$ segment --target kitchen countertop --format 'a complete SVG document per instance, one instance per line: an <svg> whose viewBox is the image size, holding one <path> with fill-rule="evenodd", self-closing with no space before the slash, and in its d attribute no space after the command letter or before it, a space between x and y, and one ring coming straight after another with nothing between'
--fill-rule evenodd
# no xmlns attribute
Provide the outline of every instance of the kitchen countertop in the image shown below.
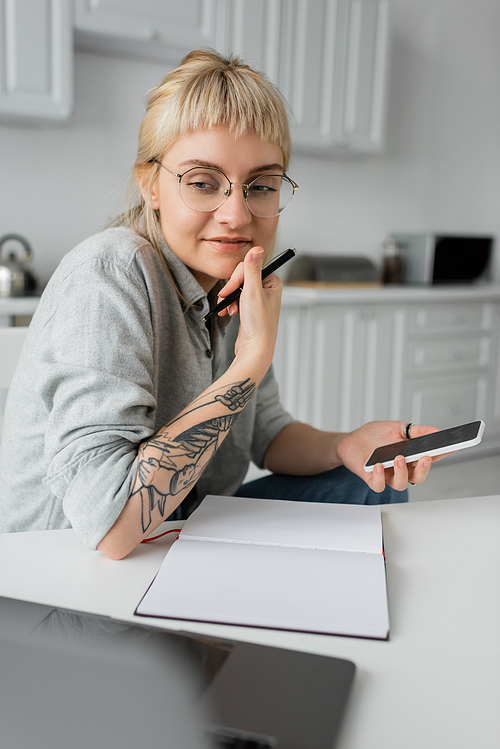
<svg viewBox="0 0 500 749"><path fill-rule="evenodd" d="M283 306L308 306L326 303L331 304L369 303L373 304L392 303L407 303L459 301L500 301L500 284L496 283L422 287L401 285L388 285L377 287L336 286L331 288L318 288L290 286L285 285L282 302ZM0 317L33 314L40 299L39 295L26 297L0 297Z"/></svg>
<svg viewBox="0 0 500 749"><path fill-rule="evenodd" d="M9 327L15 325L27 325L36 308L39 301L40 297L35 295L24 297L0 297L0 327Z"/></svg>
<svg viewBox="0 0 500 749"><path fill-rule="evenodd" d="M26 297L0 297L0 316L23 315L33 314L40 298L40 296L28 296Z"/></svg>
<svg viewBox="0 0 500 749"><path fill-rule="evenodd" d="M483 284L461 285L426 286L390 285L375 287L336 286L331 288L318 288L289 286L285 285L282 300L282 307L307 306L325 304L337 304L368 303L372 304L395 303L457 302L476 301L500 301L500 283L484 283Z"/></svg>

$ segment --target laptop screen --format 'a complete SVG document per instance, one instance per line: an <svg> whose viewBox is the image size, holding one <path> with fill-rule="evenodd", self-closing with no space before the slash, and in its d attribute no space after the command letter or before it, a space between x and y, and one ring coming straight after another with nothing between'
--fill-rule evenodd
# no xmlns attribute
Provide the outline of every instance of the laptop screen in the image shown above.
<svg viewBox="0 0 500 749"><path fill-rule="evenodd" d="M229 640L207 638L136 625L108 618L0 597L0 721L3 745L13 749L36 746L40 749L86 749L90 746L125 749L149 744L174 749L332 749L353 681L355 667L350 661Z"/></svg>

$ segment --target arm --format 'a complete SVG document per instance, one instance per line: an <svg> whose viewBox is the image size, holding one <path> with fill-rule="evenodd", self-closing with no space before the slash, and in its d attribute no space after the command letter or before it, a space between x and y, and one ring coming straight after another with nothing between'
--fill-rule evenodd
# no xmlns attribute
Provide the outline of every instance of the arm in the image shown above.
<svg viewBox="0 0 500 749"><path fill-rule="evenodd" d="M342 461L337 454L337 446L345 434L327 432L316 429L308 424L300 422L294 422L286 427L278 434L270 445L265 456L264 467L273 472L294 475L312 475L333 469L341 465Z"/></svg>
<svg viewBox="0 0 500 749"><path fill-rule="evenodd" d="M109 558L120 559L127 555L143 538L154 530L182 501L197 481L205 467L228 433L231 427L271 364L277 332L282 284L277 276L271 276L262 284L261 276L262 254L253 251L247 254L243 268L238 267L233 276L239 286L244 271L244 288L240 300L240 327L235 349L235 359L224 375L189 405L172 421L140 445L138 470L132 492L117 520L98 545L98 549Z"/></svg>
<svg viewBox="0 0 500 749"><path fill-rule="evenodd" d="M278 434L268 449L265 460L265 467L273 472L297 475L312 475L344 465L364 480L375 492L382 492L387 484L399 491L405 489L409 481L413 483L422 483L426 478L432 463L445 456L431 458L423 457L415 464L406 464L403 457L392 469L385 469L379 464L372 473L366 473L363 468L365 462L376 447L405 439L404 431L405 423L397 421L379 421L369 423L350 433L337 433L321 431L309 425L298 422L289 425ZM412 437L438 431L435 427L412 425Z"/></svg>

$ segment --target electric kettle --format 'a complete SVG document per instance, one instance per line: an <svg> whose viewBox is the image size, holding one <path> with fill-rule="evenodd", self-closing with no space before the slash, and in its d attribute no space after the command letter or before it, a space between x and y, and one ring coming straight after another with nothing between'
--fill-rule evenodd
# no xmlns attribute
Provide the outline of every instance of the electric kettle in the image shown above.
<svg viewBox="0 0 500 749"><path fill-rule="evenodd" d="M2 248L4 244L13 240L17 241L23 246L25 255L25 261L31 261L33 254L32 250L27 240L19 234L6 234L0 238L0 297L13 297L31 295L36 289L37 282L33 275L18 258L16 252L10 251L6 259L2 258Z"/></svg>

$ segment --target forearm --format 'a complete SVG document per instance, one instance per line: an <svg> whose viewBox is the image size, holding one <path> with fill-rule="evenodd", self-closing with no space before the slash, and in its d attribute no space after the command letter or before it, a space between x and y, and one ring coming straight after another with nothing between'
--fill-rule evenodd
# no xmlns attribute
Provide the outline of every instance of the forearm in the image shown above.
<svg viewBox="0 0 500 749"><path fill-rule="evenodd" d="M406 489L409 480L413 483L422 483L425 479L432 463L441 457L423 457L415 463L407 465L404 458L395 461L394 468L384 469L379 463L371 473L365 472L363 467L370 454L377 447L405 440L405 422L397 421L378 421L369 423L349 433L335 433L318 430L306 424L296 422L286 427L277 436L268 449L265 460L265 467L274 472L295 475L310 475L323 472L343 465L361 478L376 492L382 492L387 484L399 491ZM412 436L418 436L437 431L435 427L416 425L412 425Z"/></svg>
<svg viewBox="0 0 500 749"><path fill-rule="evenodd" d="M229 294L233 290L232 286L243 286L239 304L240 322L235 348L235 358L226 372L167 425L140 446L137 475L131 495L117 520L98 546L99 550L108 557L120 559L127 555L143 538L151 533L182 501L196 483L204 469L227 435L235 420L268 370L272 360L277 332L282 286L280 279L272 275L262 281L262 248L253 248L238 266L226 287Z"/></svg>
<svg viewBox="0 0 500 749"><path fill-rule="evenodd" d="M132 493L116 522L98 545L98 549L105 555L114 559L122 559L175 510L198 480L204 469L227 435L238 415L248 402L263 374L256 368L250 368L234 363L223 376L182 411L177 417L140 445L138 456L138 468Z"/></svg>
<svg viewBox="0 0 500 749"><path fill-rule="evenodd" d="M337 467L343 463L337 453L337 447L341 440L345 438L346 434L321 431L307 424L299 422L294 422L283 429L274 439L267 451L264 463L265 468L275 473L281 473L293 475L314 475Z"/></svg>

